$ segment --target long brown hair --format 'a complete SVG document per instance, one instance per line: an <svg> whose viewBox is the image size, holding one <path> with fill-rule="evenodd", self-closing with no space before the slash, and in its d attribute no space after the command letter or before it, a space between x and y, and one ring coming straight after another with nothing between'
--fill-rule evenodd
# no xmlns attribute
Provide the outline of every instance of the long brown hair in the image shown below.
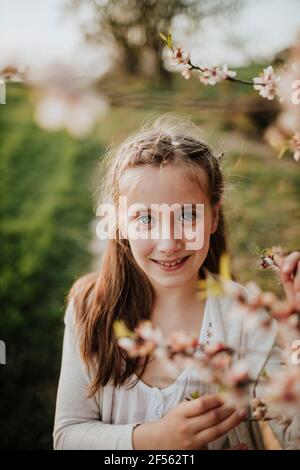
<svg viewBox="0 0 300 470"><path fill-rule="evenodd" d="M68 302L73 296L76 308L76 321L80 335L80 350L82 358L89 369L93 366L93 380L90 387L90 395L95 394L99 388L111 381L114 386L121 385L135 373L140 366L140 361L135 358L130 358L121 350L114 335L113 325L116 320L122 320L129 329L133 330L141 320L150 319L154 293L149 280L134 260L128 240L121 238L116 226L117 237L107 241L100 272L92 273L82 277L75 282L68 295ZM141 166L152 165L160 168L165 165L174 165L183 171L187 178L199 184L199 172L206 175L206 189L212 208L220 202L225 188L218 158L199 134L199 129L190 120L177 117L164 115L153 122L146 124L137 132L115 149L109 148L101 164L102 180L100 201L113 203L117 211L118 206L120 179L126 169ZM228 249L224 216L221 206L217 230L211 236L208 254L199 272L199 278L204 278L204 268L213 273L218 273L220 255ZM146 358L143 363L142 372L150 359Z"/></svg>

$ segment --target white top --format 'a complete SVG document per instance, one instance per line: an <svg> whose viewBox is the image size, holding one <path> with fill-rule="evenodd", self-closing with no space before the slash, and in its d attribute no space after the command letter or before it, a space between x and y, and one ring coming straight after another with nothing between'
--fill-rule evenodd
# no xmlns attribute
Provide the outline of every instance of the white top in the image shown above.
<svg viewBox="0 0 300 470"><path fill-rule="evenodd" d="M187 366L180 374L172 384L164 388L154 387L145 384L140 378L134 387L128 388L138 379L135 373L127 384L114 389L113 397L111 422L114 424L137 423L142 423L159 419L175 406L181 402L185 397L189 397L192 392L197 390L202 395L208 392L207 386L199 380L199 374L191 366ZM213 335L210 313L210 302L208 297L205 304L203 319L201 329L198 338L201 344L209 344L210 339ZM199 356L203 353L199 349L194 356Z"/></svg>
<svg viewBox="0 0 300 470"><path fill-rule="evenodd" d="M132 431L135 423L163 416L168 409L188 394L189 372L184 370L176 381L164 390L153 389L140 382L134 391L117 390L111 382L100 388L93 397L87 398L87 389L91 383L92 378L79 353L78 336L75 325L74 303L72 298L66 309L64 342L60 377L57 395L55 419L53 436L55 449L132 449ZM232 299L210 297L207 301L203 324L200 335L201 340L205 337L207 321L211 319L213 334L212 343L223 342L235 350L260 351L259 355L247 354L253 377L258 381L250 395L261 396L259 376L264 369L269 376L283 368L280 349L275 344L277 328L276 321L272 322L272 326L267 332L262 329L256 329L248 335L243 324L243 316L237 318L233 321L228 313L232 305ZM235 445L239 442L245 442L249 449L263 448L257 423L253 423L251 434L247 422L243 422L227 434L230 445ZM300 437L300 415L296 415L292 424L287 427L273 420L269 422L283 446L294 448L293 440ZM221 440L208 448L222 448L225 443ZM164 399L168 394L168 400Z"/></svg>

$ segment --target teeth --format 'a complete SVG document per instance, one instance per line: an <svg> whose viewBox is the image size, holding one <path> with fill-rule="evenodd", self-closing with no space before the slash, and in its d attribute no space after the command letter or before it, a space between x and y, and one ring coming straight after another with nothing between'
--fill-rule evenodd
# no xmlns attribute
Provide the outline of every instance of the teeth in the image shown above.
<svg viewBox="0 0 300 470"><path fill-rule="evenodd" d="M175 266L175 265L180 263L181 262L183 258L180 259L172 263L167 263L159 261L157 262L160 264L164 266L170 267Z"/></svg>

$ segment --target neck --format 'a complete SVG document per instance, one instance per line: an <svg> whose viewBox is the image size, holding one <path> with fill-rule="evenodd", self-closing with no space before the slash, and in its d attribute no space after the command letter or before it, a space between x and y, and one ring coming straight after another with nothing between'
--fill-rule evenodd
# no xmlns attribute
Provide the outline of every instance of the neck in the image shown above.
<svg viewBox="0 0 300 470"><path fill-rule="evenodd" d="M162 321L167 318L170 320L175 321L183 318L183 311L185 319L199 308L203 307L205 302L198 297L197 290L197 285L198 275L197 278L192 278L189 283L182 286L172 287L154 286L155 295L154 300L152 317L155 322L158 318Z"/></svg>

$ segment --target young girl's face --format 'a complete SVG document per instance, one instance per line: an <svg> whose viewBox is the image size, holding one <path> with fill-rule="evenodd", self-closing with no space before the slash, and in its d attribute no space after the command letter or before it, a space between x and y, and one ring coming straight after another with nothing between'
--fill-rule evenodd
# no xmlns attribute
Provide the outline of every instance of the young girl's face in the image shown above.
<svg viewBox="0 0 300 470"><path fill-rule="evenodd" d="M127 169L122 176L120 183L121 195L126 197L127 209L127 222L141 233L142 237L131 236L129 232L121 228L123 236L128 239L134 259L140 268L144 271L152 285L164 287L179 287L198 279L198 273L208 253L210 241L210 235L216 230L218 221L218 207L212 208L207 195L204 189L206 185L206 177L204 173L200 173L201 185L189 182L178 168L168 165L162 170L154 166ZM179 208L187 204L190 209L200 207L203 211L190 210L186 211L171 210L168 219L164 218L164 223L169 224L169 233L167 237L160 232L160 237L151 236L157 227L162 225L162 219L158 212L150 210L150 206L162 204ZM175 229L181 223L190 233L197 221L198 223L201 216L200 224L202 232L201 246L189 243L193 240L185 238L185 231L179 236ZM138 210L139 204L142 208L148 207L150 211ZM170 265L176 262L176 266Z"/></svg>

